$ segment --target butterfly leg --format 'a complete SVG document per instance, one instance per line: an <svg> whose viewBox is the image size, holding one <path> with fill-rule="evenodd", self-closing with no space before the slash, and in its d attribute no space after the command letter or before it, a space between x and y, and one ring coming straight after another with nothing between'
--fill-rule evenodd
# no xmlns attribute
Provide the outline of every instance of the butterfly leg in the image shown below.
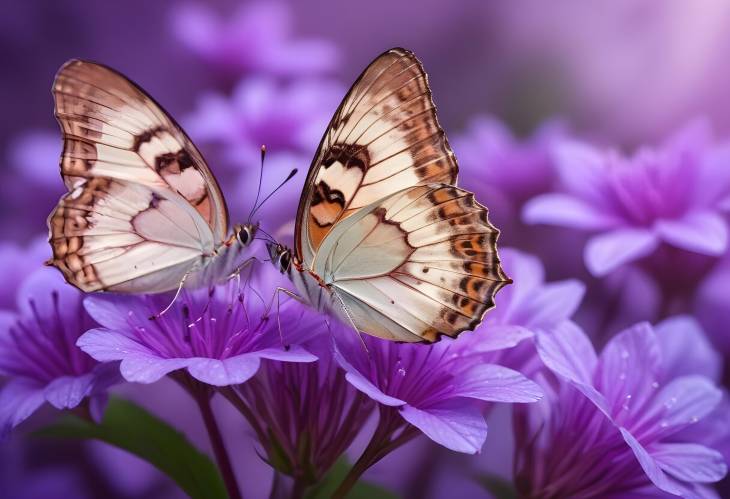
<svg viewBox="0 0 730 499"><path fill-rule="evenodd" d="M280 317L280 294L283 293L301 303L307 305L303 298L298 295L290 290L282 287L277 287L274 293L275 298L276 296L277 308L277 324L281 343L285 350L289 350L289 345L285 344L282 331Z"/></svg>
<svg viewBox="0 0 730 499"><path fill-rule="evenodd" d="M186 280L193 270L190 270L184 274L180 281L176 291L170 303L161 311L149 317L149 320L155 320L159 318L167 312L173 305L179 296L184 286Z"/></svg>
<svg viewBox="0 0 730 499"><path fill-rule="evenodd" d="M336 298L337 297L348 320L348 321L355 331L366 353L370 357L369 351L360 331L355 324L351 316L350 312L342 299L335 293Z"/></svg>

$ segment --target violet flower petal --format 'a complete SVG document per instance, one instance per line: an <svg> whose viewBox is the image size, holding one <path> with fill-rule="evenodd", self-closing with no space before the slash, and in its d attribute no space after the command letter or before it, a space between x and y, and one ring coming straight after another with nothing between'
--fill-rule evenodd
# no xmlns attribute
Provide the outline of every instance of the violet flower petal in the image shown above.
<svg viewBox="0 0 730 499"><path fill-rule="evenodd" d="M727 473L727 466L721 453L701 445L690 443L661 443L652 446L651 453L654 459L663 470L678 479L687 482L710 483L720 481Z"/></svg>
<svg viewBox="0 0 730 499"><path fill-rule="evenodd" d="M455 388L449 393L453 397L468 397L486 401L516 403L523 403L534 402L540 399L543 394L542 389L535 383L516 371L496 364L476 364L460 374L454 381Z"/></svg>
<svg viewBox="0 0 730 499"><path fill-rule="evenodd" d="M12 429L22 422L35 412L45 401L43 387L38 383L29 380L19 379L12 379L6 383L0 392L0 439L5 439Z"/></svg>
<svg viewBox="0 0 730 499"><path fill-rule="evenodd" d="M603 230L612 228L620 224L619 220L603 213L586 202L567 194L555 193L537 195L526 203L522 212L522 221L527 224L544 224L562 226L586 230Z"/></svg>
<svg viewBox="0 0 730 499"><path fill-rule="evenodd" d="M662 239L673 246L697 253L715 256L724 253L728 245L728 231L726 222L718 213L706 211L694 211L677 220L666 219L657 221L655 225L655 229Z"/></svg>
<svg viewBox="0 0 730 499"><path fill-rule="evenodd" d="M485 442L487 435L487 426L479 404L465 399L447 399L422 410L409 405L404 406L400 411L403 418L421 430L424 434L437 443L454 451L473 454L478 452Z"/></svg>
<svg viewBox="0 0 730 499"><path fill-rule="evenodd" d="M588 242L584 251L584 259L589 271L595 276L599 277L604 276L622 265L634 261L650 254L658 247L659 241L655 233L646 229L626 228L615 230L592 237Z"/></svg>

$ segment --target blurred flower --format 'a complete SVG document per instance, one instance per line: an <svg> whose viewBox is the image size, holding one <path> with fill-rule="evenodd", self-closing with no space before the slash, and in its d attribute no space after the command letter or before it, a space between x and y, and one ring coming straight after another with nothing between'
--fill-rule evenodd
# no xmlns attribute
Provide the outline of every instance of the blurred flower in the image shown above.
<svg viewBox="0 0 730 499"><path fill-rule="evenodd" d="M100 364L76 347L75 343L80 335L96 325L83 308L81 293L65 283L58 272L49 268L41 268L30 275L23 283L18 292L18 313L0 312L0 374L10 378L0 393L0 435L5 435L14 427L30 416L46 401L58 409L75 408L88 396L90 414L98 419L105 401L107 388L118 381L117 366Z"/></svg>
<svg viewBox="0 0 730 499"><path fill-rule="evenodd" d="M246 72L260 72L286 76L316 73L332 70L338 61L338 52L332 43L319 39L294 39L292 35L292 16L289 6L282 2L259 2L240 5L236 11L226 19L219 17L209 6L199 3L176 6L172 16L172 29L181 42L206 62L223 70L239 74Z"/></svg>
<svg viewBox="0 0 730 499"><path fill-rule="evenodd" d="M517 440L516 483L524 497L604 497L630 493L655 495L659 492L652 485L669 494L697 497L707 492L706 484L718 481L725 476L727 469L722 455L691 436L693 432L711 431L712 427L703 425L721 401L722 393L708 376L718 371L717 355L710 349L694 347L702 341L701 331L684 317L660 324L656 329L643 322L620 333L611 340L598 358L586 335L573 323L565 322L553 332L538 334L537 341L540 357L556 378L551 382L545 377L546 399L532 410L516 410L514 434Z"/></svg>
<svg viewBox="0 0 730 499"><path fill-rule="evenodd" d="M727 291L730 280L730 259L725 258L707 276L701 283L696 292L691 298L692 312L700 322L715 346L726 354L730 354L730 336L728 329L730 322L730 296Z"/></svg>
<svg viewBox="0 0 730 499"><path fill-rule="evenodd" d="M50 248L45 236L36 238L30 243L24 246L11 241L0 241L0 273L3 277L3 285L0 289L0 309L10 309L15 308L17 292L23 280L40 267L50 255Z"/></svg>
<svg viewBox="0 0 730 499"><path fill-rule="evenodd" d="M59 173L59 161L62 145L60 133L34 129L17 134L9 140L6 161L8 167L3 169L0 175L0 192L6 209L0 211L0 226L5 238L16 240L25 240L37 234L45 225L45 220L65 189Z"/></svg>
<svg viewBox="0 0 730 499"><path fill-rule="evenodd" d="M681 1L654 2L650 0L603 1L593 5L577 1L565 1L536 5L529 0L520 0L498 5L490 38L497 41L499 60L492 63L497 67L508 66L510 74L503 76L507 88L522 88L526 82L539 95L545 92L546 81L556 80L562 110L570 110L580 122L582 129L591 129L614 139L633 142L661 136L678 123L699 113L710 115L713 121L727 126L729 114L725 94L725 57L730 41L726 23L730 12L730 6L723 2L705 2L693 6Z"/></svg>
<svg viewBox="0 0 730 499"><path fill-rule="evenodd" d="M460 172L463 187L476 193L478 198L488 201L490 213L498 226L508 223L519 216L521 205L531 197L549 191L554 181L554 170L550 153L551 145L565 136L564 125L556 120L547 122L537 129L531 137L519 140L502 122L494 118L481 115L472 119L466 130L461 134L456 136L451 142L459 160Z"/></svg>
<svg viewBox="0 0 730 499"><path fill-rule="evenodd" d="M265 145L270 152L305 152L312 155L324 132L325 128L344 93L344 89L337 83L327 80L305 79L283 84L267 77L254 77L240 81L229 98L213 93L205 94L200 100L198 109L185 120L185 127L197 141L221 143L228 158L235 165L248 167L255 179L258 172L261 145Z"/></svg>
<svg viewBox="0 0 730 499"><path fill-rule="evenodd" d="M238 406L242 403L249 408L245 411L265 452L267 462L277 470L293 477L296 483L304 487L316 484L352 443L364 426L374 407L370 399L347 382L332 355L330 337L326 334L319 334L306 344L307 349L318 355L319 360L315 363L297 363L265 361L256 376L247 383L237 386Z"/></svg>
<svg viewBox="0 0 730 499"><path fill-rule="evenodd" d="M454 451L476 453L481 449L487 434L487 426L482 412L483 402L534 402L542 396L539 387L520 373L499 365L484 363L478 352L472 352L464 342L446 338L433 345L403 344L367 337L360 339L353 333L339 335L336 344L336 358L347 373L347 380L385 408L396 410L399 417L395 422L396 426L411 424L437 443Z"/></svg>
<svg viewBox="0 0 730 499"><path fill-rule="evenodd" d="M584 144L565 142L556 148L556 166L559 173L562 191L538 196L526 204L522 217L528 223L542 223L601 232L589 240L584 253L586 266L593 275L604 276L621 266L654 253L662 243L691 252L713 256L721 255L727 249L728 229L721 212L727 208L730 189L729 148L708 148L709 132L704 123L693 123L657 149L640 149L633 157L623 157L612 151L602 152Z"/></svg>
<svg viewBox="0 0 730 499"><path fill-rule="evenodd" d="M151 383L174 371L183 369L200 382L215 386L224 386L246 382L255 374L264 358L296 362L310 362L317 358L300 346L316 329L316 313L306 313L299 307L283 304L279 314L269 313L264 303L248 293L244 294L237 280L232 279L212 289L184 290L169 310L154 319L169 303L169 295L90 297L85 300L87 312L103 327L90 330L77 341L80 348L99 361L121 360L121 375L130 382Z"/></svg>

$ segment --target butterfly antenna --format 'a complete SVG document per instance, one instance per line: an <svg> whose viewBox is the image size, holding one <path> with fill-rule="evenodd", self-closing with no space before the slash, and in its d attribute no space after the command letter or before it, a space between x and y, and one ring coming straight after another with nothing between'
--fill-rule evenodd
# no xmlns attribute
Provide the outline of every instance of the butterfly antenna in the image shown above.
<svg viewBox="0 0 730 499"><path fill-rule="evenodd" d="M253 205L248 217L248 222L250 223L252 217L257 207L261 191L264 165L265 158L266 152L266 146L262 144L261 149L261 156L260 167L257 192L254 204Z"/></svg>
<svg viewBox="0 0 730 499"><path fill-rule="evenodd" d="M298 170L297 168L294 168L284 180L270 193L256 206L254 208L249 217L253 217L256 211L260 208L280 189L297 174Z"/></svg>

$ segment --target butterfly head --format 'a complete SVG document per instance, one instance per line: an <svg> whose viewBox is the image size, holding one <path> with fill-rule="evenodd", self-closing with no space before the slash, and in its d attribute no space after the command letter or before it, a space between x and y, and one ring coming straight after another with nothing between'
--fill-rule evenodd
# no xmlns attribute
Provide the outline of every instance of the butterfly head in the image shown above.
<svg viewBox="0 0 730 499"><path fill-rule="evenodd" d="M291 250L283 245L273 242L267 242L267 249L272 263L281 274L287 273L291 265L292 259Z"/></svg>
<svg viewBox="0 0 730 499"><path fill-rule="evenodd" d="M252 224L248 223L246 224L239 224L234 227L234 231L235 237L237 241L241 246L246 247L252 242L255 236L258 229L258 224Z"/></svg>

